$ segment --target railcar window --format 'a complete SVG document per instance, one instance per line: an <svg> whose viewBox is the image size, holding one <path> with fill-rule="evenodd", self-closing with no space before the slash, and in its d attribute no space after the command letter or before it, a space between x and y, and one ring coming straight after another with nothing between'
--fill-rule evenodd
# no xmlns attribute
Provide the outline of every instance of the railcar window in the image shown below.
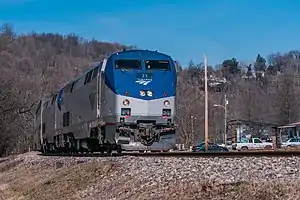
<svg viewBox="0 0 300 200"><path fill-rule="evenodd" d="M42 126L42 133L45 133L46 127L46 123L43 123Z"/></svg>
<svg viewBox="0 0 300 200"><path fill-rule="evenodd" d="M141 61L139 60L129 60L121 59L123 60L119 59L121 60L116 60L115 63L115 68L118 69L128 70L137 69L137 70L141 69Z"/></svg>
<svg viewBox="0 0 300 200"><path fill-rule="evenodd" d="M63 115L63 125L64 127L69 126L70 122L70 112L65 112Z"/></svg>
<svg viewBox="0 0 300 200"><path fill-rule="evenodd" d="M146 66L146 70L170 70L170 65L169 61L161 60L148 60L145 62Z"/></svg>
<svg viewBox="0 0 300 200"><path fill-rule="evenodd" d="M77 81L73 81L71 87L70 91L72 94L74 87L74 86L76 82Z"/></svg>
<svg viewBox="0 0 300 200"><path fill-rule="evenodd" d="M86 84L90 82L92 74L93 71L89 71L86 75L85 82L84 84Z"/></svg>
<svg viewBox="0 0 300 200"><path fill-rule="evenodd" d="M99 67L96 67L93 71L92 79L96 78L97 76Z"/></svg>
<svg viewBox="0 0 300 200"><path fill-rule="evenodd" d="M57 97L57 94L55 94L52 99L51 105L54 103Z"/></svg>

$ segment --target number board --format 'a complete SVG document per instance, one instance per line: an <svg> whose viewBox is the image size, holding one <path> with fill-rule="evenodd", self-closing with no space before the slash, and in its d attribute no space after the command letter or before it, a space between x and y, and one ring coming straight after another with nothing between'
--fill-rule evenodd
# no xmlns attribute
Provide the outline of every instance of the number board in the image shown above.
<svg viewBox="0 0 300 200"><path fill-rule="evenodd" d="M138 73L136 76L137 79L142 79L145 80L143 79L148 79L152 80L153 78L153 74L149 73Z"/></svg>

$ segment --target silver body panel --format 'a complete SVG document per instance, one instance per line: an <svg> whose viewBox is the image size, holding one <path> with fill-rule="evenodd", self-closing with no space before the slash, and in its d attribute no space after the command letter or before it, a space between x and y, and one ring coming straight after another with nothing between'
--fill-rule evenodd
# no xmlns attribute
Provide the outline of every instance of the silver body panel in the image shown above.
<svg viewBox="0 0 300 200"><path fill-rule="evenodd" d="M121 116L121 108L131 108L131 117L125 119L125 122L137 123L137 120L156 120L156 123L167 123L167 119L162 118L162 109L167 108L167 109L171 109L171 119L174 120L175 110L175 97L168 97L159 99L149 100L150 101L119 95L110 94L108 95L115 96L115 108L114 110L116 119L119 123L119 120ZM124 100L129 100L130 104L128 106L124 106L123 103ZM171 102L170 106L166 107L163 103L167 100ZM107 90L108 93L113 93L109 90Z"/></svg>
<svg viewBox="0 0 300 200"><path fill-rule="evenodd" d="M171 116L169 117L174 123L175 109L175 97L169 97L151 100L150 101L119 95L114 95L110 90L106 90L109 95L108 96L115 96L115 120L120 123L120 118L124 116L121 115L121 108L131 108L131 114L130 118L124 118L124 123L129 123L136 124L139 120L144 121L156 121L156 124L167 124L167 119L162 118L162 109L166 108L171 110ZM128 138L123 137L119 139L130 141L129 144L122 144L123 149L132 151L137 150L141 151L144 150L169 150L174 148L176 140L175 134L166 135L160 136L160 142L155 142L150 146L146 146L134 140L134 137ZM129 100L130 104L128 106L124 106L123 103L124 100ZM170 106L165 106L164 103L166 100L171 101ZM118 141L118 135L116 135L116 141Z"/></svg>

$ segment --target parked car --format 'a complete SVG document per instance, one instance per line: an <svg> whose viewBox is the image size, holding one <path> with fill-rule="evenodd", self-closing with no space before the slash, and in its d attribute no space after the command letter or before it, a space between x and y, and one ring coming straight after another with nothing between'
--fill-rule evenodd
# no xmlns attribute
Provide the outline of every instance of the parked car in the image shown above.
<svg viewBox="0 0 300 200"><path fill-rule="evenodd" d="M286 142L282 142L281 147L285 148L288 147L300 147L300 138L292 138L288 139Z"/></svg>
<svg viewBox="0 0 300 200"><path fill-rule="evenodd" d="M240 150L257 149L269 149L269 150L273 149L273 143L269 142L263 142L261 139L257 138L253 138L249 139L244 139L240 141L242 142L235 143L232 145L232 149L235 150Z"/></svg>
<svg viewBox="0 0 300 200"><path fill-rule="evenodd" d="M229 150L225 147L223 147L214 143L210 143L209 141L208 146L208 152L228 152ZM191 151L194 152L205 152L205 143L203 142L197 145L193 146L192 147Z"/></svg>

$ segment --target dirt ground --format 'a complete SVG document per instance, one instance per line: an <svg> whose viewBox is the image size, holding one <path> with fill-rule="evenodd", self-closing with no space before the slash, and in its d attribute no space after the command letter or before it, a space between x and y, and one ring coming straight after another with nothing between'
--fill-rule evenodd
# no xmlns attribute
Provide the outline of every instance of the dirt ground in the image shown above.
<svg viewBox="0 0 300 200"><path fill-rule="evenodd" d="M205 180L197 182L187 182L183 179L179 180L172 179L160 182L150 181L131 176L124 171L121 163L113 160L106 160L99 162L77 160L68 165L60 161L54 161L50 164L38 159L34 160L22 159L20 156L18 159L12 158L0 163L0 200L37 200L45 199L49 200L68 199L131 199L135 200L146 199L225 199L237 199L241 200L248 199L258 200L287 199L300 199L300 187L299 183L293 182L263 182L259 183L241 182L236 182L223 184L210 182L209 180Z"/></svg>

